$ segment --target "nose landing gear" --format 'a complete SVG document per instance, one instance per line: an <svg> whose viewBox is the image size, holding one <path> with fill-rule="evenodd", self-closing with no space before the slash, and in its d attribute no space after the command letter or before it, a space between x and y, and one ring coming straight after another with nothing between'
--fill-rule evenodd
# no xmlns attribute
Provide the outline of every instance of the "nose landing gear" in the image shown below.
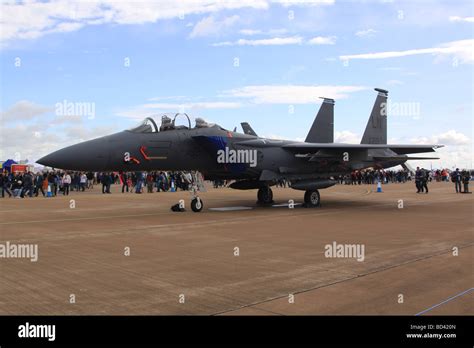
<svg viewBox="0 0 474 348"><path fill-rule="evenodd" d="M200 212L203 208L203 203L199 197L195 197L191 202L191 208L193 211L194 212Z"/></svg>

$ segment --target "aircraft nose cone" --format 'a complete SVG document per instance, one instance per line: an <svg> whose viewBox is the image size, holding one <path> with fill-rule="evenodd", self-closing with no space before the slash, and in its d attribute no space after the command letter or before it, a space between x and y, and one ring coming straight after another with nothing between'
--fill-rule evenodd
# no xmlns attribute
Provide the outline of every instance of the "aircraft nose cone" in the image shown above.
<svg viewBox="0 0 474 348"><path fill-rule="evenodd" d="M70 146L47 155L39 159L37 163L54 168L61 169L87 171L101 171L106 167L109 155L108 152L108 142L104 139L100 138Z"/></svg>
<svg viewBox="0 0 474 348"><path fill-rule="evenodd" d="M45 156L44 156L38 160L37 159L37 163L42 164L42 165L51 167L56 168L58 163L59 163L62 156L59 155L59 152L61 151L57 151Z"/></svg>

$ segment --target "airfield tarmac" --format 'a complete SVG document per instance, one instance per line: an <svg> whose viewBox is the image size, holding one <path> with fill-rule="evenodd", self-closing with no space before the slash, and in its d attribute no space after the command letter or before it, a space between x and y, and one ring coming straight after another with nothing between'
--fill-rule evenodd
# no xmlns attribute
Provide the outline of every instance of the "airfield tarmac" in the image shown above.
<svg viewBox="0 0 474 348"><path fill-rule="evenodd" d="M118 185L112 186L112 195L102 195L98 186L91 192L72 192L68 197L21 199L0 199L0 243L38 243L39 257L37 263L24 259L0 259L0 314L125 314L222 314L226 315L371 314L405 314L409 315L474 314L473 269L474 231L473 224L473 195L455 194L452 183L431 183L429 194L416 194L413 183L384 185L382 193L376 193L373 185L352 186L340 185L321 191L322 208L256 207L256 191L238 191L225 188L211 189L201 194L205 207L201 213L193 213L189 206L190 196L188 192L141 194L120 194ZM335 242L365 245L365 259L361 263L354 258L328 258L324 256L325 245ZM292 199L301 203L304 192L274 187L274 198L278 204ZM185 198L187 211L182 213L171 212L169 206ZM247 210L208 210L212 208L251 207ZM453 256L453 247L459 248L459 256ZM126 247L130 247L130 256L123 255ZM70 199L75 199L75 208L70 208ZM403 200L403 209L398 209L399 199ZM289 301L289 294L294 294L294 304ZM75 295L75 303L70 303L71 294ZM235 256L235 247L239 248L239 256Z"/></svg>

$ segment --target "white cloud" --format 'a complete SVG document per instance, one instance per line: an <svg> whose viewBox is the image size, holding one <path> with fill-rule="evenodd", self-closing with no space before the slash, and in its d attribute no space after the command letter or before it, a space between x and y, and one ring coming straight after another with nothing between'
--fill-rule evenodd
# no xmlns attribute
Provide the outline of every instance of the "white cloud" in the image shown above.
<svg viewBox="0 0 474 348"><path fill-rule="evenodd" d="M34 39L48 34L73 31L88 25L115 24L136 24L153 23L164 19L181 18L191 15L215 14L220 11L247 8L266 10L272 4L277 3L284 7L293 6L314 6L334 4L334 0L243 0L236 1L230 0L181 0L169 1L165 0L141 1L100 0L94 1L69 1L57 0L45 1L41 0L9 1L1 1L0 8L2 15L2 29L0 33L0 43L4 46L10 41L20 39ZM208 25L206 30L212 30ZM206 27L204 22L201 26Z"/></svg>
<svg viewBox="0 0 474 348"><path fill-rule="evenodd" d="M147 100L149 101L153 101L170 100L185 100L186 98L186 96L178 95L180 96L164 96L148 98Z"/></svg>
<svg viewBox="0 0 474 348"><path fill-rule="evenodd" d="M454 41L442 44L436 47L429 48L415 49L400 51L391 51L381 52L339 56L340 60L361 59L381 59L401 57L415 55L425 54L442 55L446 56L450 55L456 57L460 60L460 63L470 63L474 62L474 39L467 39L465 40Z"/></svg>
<svg viewBox="0 0 474 348"><path fill-rule="evenodd" d="M189 110L192 109L229 109L240 108L243 104L236 102L197 102L193 103L154 103L146 104L142 105L143 108L150 109L178 110L181 109Z"/></svg>
<svg viewBox="0 0 474 348"><path fill-rule="evenodd" d="M222 33L226 29L232 26L239 20L239 16L235 15L230 17L227 17L222 20L216 20L212 15L203 19L196 24L193 29L189 36L191 38L209 36L218 35Z"/></svg>
<svg viewBox="0 0 474 348"><path fill-rule="evenodd" d="M372 37L378 32L375 30L370 28L365 30L360 30L355 33L356 36L361 37Z"/></svg>
<svg viewBox="0 0 474 348"><path fill-rule="evenodd" d="M288 30L284 28L279 28L281 29L272 29L264 31L263 30L253 29L243 29L239 31L240 34L248 36L261 35L280 35L285 34L289 31Z"/></svg>
<svg viewBox="0 0 474 348"><path fill-rule="evenodd" d="M227 41L225 42L221 42L212 44L212 46L218 47L223 46L267 46L286 45L302 44L303 40L301 37L297 36L290 37L280 38L279 37L267 39L258 39L254 40L242 39L232 42Z"/></svg>
<svg viewBox="0 0 474 348"><path fill-rule="evenodd" d="M26 125L24 124L19 124L3 127L1 140L2 144L0 151L0 158L4 159L11 158L18 158L22 160L28 159L30 163L33 163L41 157L66 146L87 140L113 133L116 129L112 127L105 126L89 128L80 125L61 128L46 128L43 123L37 122Z"/></svg>
<svg viewBox="0 0 474 348"><path fill-rule="evenodd" d="M449 21L456 22L468 22L473 23L474 21L474 17L466 17L454 16L450 16L449 19Z"/></svg>
<svg viewBox="0 0 474 348"><path fill-rule="evenodd" d="M264 46L287 45L301 44L305 43L311 45L334 45L336 40L336 36L329 36L325 37L319 36L305 41L302 37L298 36L294 36L290 37L279 37L264 39L240 39L236 41L232 41L218 42L211 45L215 47L230 46ZM246 35L253 35L258 31L252 31L244 30L246 33ZM268 34L273 31L264 32L259 30L259 34ZM285 32L282 30L275 30L272 32Z"/></svg>
<svg viewBox="0 0 474 348"><path fill-rule="evenodd" d="M415 144L433 144L452 145L456 146L457 145L467 145L471 144L471 139L467 136L462 133L458 132L454 130L450 130L446 132L436 135L429 137L417 137L410 140Z"/></svg>
<svg viewBox="0 0 474 348"><path fill-rule="evenodd" d="M347 130L343 130L345 131L336 131L334 135L334 143L338 143L359 144L361 139L359 135Z"/></svg>
<svg viewBox="0 0 474 348"><path fill-rule="evenodd" d="M269 0L273 3L278 3L284 6L284 7L297 6L314 6L327 5L331 5L335 3L335 0Z"/></svg>
<svg viewBox="0 0 474 348"><path fill-rule="evenodd" d="M31 0L20 2L15 1L1 2L0 9L2 16L2 29L0 33L0 41L4 44L9 41L19 39L32 39L53 33L74 31L86 25L96 25L109 23L116 24L136 24L153 23L163 19L168 19L191 15L216 13L223 10L233 10L243 8L266 9L270 6L266 0L252 0L230 1L211 0L173 1L160 0L145 2L107 0L70 2L58 0L54 0L47 2L36 0Z"/></svg>
<svg viewBox="0 0 474 348"><path fill-rule="evenodd" d="M329 85L325 86L299 85L257 85L255 86L247 86L230 90L224 91L222 96L231 97L247 98L256 104L311 104L316 102L320 96L336 99L340 99L347 98L349 94L355 92L367 89L367 87L359 86L333 86Z"/></svg>
<svg viewBox="0 0 474 348"><path fill-rule="evenodd" d="M307 43L311 45L334 45L336 40L336 37L334 36L330 36L326 37L318 36L319 37L315 37L309 40L308 41Z"/></svg>
<svg viewBox="0 0 474 348"><path fill-rule="evenodd" d="M420 154L414 156L427 157L438 157L439 160L410 161L408 163L414 167L418 166L426 168L430 168L432 164L433 168L447 168L452 169L456 168L465 169L472 169L473 158L473 154L471 146L447 146L442 148L437 149L435 153L429 153L424 155Z"/></svg>
<svg viewBox="0 0 474 348"><path fill-rule="evenodd" d="M175 102L165 103L149 103L141 105L131 109L118 111L115 115L137 120L141 120L147 117L168 112L187 112L191 111L195 112L199 110L220 109L236 109L245 106L239 102L213 101L209 101L207 102L185 102L179 103ZM181 100L185 97L179 97L174 100ZM151 98L149 100L158 100L161 98Z"/></svg>
<svg viewBox="0 0 474 348"><path fill-rule="evenodd" d="M247 106L250 104L313 104L321 102L318 97L322 96L330 98L345 99L351 93L364 90L369 88L361 86L306 86L284 85L262 85L258 86L249 86L223 91L218 97L232 98L233 101L205 101L201 102L183 101L187 98L182 96L172 97L168 97L148 98L149 101L169 99L173 99L179 101L152 103L146 103L130 109L117 111L115 114L119 116L139 120L147 117L165 112L183 112L214 109L235 109Z"/></svg>
<svg viewBox="0 0 474 348"><path fill-rule="evenodd" d="M14 121L23 121L32 119L42 114L54 111L54 107L49 107L36 104L33 102L26 100L22 100L17 102L11 107L7 110L0 113L0 117L1 121L5 122Z"/></svg>
<svg viewBox="0 0 474 348"><path fill-rule="evenodd" d="M425 156L432 157L438 157L441 159L433 161L433 167L438 168L451 168L455 167L466 168L471 168L473 162L472 141L469 137L462 133L454 130L450 130L445 132L428 137L418 137L410 139L410 143L425 145L423 144L438 145L436 144L445 145L445 147L436 150L436 153L428 154ZM426 161L413 161L412 165L414 166L427 167Z"/></svg>

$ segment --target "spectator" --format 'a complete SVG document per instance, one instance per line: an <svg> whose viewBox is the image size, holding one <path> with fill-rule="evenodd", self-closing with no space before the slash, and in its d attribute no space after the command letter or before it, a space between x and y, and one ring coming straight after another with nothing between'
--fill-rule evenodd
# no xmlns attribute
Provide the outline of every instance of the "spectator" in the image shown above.
<svg viewBox="0 0 474 348"><path fill-rule="evenodd" d="M84 192L87 184L88 179L85 173L81 173L80 176L79 186L81 191Z"/></svg>
<svg viewBox="0 0 474 348"><path fill-rule="evenodd" d="M462 193L461 181L462 181L461 173L458 168L457 167L455 171L451 173L451 179L455 186L456 193Z"/></svg>
<svg viewBox="0 0 474 348"><path fill-rule="evenodd" d="M5 196L5 192L9 195L10 199L12 196L12 192L10 191L11 183L11 176L7 173L5 173L0 175L0 186L2 189L2 198L6 197Z"/></svg>
<svg viewBox="0 0 474 348"><path fill-rule="evenodd" d="M72 181L71 177L67 171L63 176L62 180L63 188L63 195L69 195L69 191L71 182Z"/></svg>

